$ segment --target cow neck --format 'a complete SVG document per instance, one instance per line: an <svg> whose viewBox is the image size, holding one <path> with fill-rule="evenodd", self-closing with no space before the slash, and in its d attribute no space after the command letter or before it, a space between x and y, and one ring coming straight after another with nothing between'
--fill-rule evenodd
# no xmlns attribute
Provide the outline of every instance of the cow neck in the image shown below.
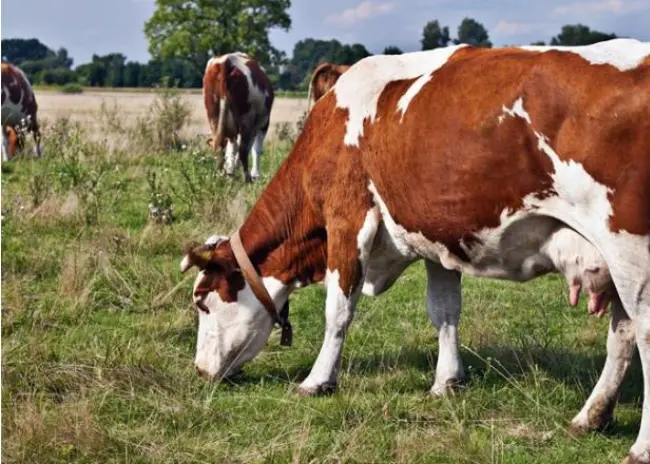
<svg viewBox="0 0 650 464"><path fill-rule="evenodd" d="M258 200L244 223L239 230L242 246L254 267L261 277L273 277L293 289L295 284L302 285L310 282L322 280L326 265L326 232L313 208L307 203L299 173L290 167L300 164L293 162L285 162Z"/></svg>

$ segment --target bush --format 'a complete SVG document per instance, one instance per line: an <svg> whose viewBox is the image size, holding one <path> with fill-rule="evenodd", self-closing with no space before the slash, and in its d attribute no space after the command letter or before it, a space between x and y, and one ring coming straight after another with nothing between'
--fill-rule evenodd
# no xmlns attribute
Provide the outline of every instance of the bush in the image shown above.
<svg viewBox="0 0 650 464"><path fill-rule="evenodd" d="M67 94L79 94L83 93L83 88L80 84L76 83L67 83L62 87L61 92Z"/></svg>

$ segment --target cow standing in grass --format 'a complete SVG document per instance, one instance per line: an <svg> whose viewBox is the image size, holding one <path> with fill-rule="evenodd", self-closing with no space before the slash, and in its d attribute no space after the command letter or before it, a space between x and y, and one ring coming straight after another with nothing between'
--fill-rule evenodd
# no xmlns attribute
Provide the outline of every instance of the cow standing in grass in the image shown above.
<svg viewBox="0 0 650 464"><path fill-rule="evenodd" d="M3 144L3 162L15 155L17 149L23 148L23 132L28 131L32 132L36 146L37 155L41 156L41 135L37 117L38 105L31 84L21 69L11 63L3 62L1 70L2 91L1 98L1 117Z"/></svg>
<svg viewBox="0 0 650 464"><path fill-rule="evenodd" d="M333 87L340 76L351 67L348 65L338 65L326 62L319 65L314 71L310 80L308 92L308 102L307 113L310 110L312 102L314 103L320 99L329 89Z"/></svg>
<svg viewBox="0 0 650 464"><path fill-rule="evenodd" d="M269 127L274 94L270 80L258 63L247 55L242 53L233 53L212 58L207 64L203 79L203 97L211 132L208 142L217 153L222 153L225 147L225 171L232 176L239 161L243 169L245 181L249 183L259 176L260 155L263 149L263 142ZM248 169L248 155L251 150L253 160L251 172Z"/></svg>
<svg viewBox="0 0 650 464"><path fill-rule="evenodd" d="M429 315L439 334L440 352L432 394L442 394L464 374L458 351L458 323L461 301L460 273L521 281L559 270L570 281L572 304L582 288L590 293L590 312L603 314L608 298L613 298L606 362L599 381L571 426L579 431L598 428L610 419L622 381L637 345L644 373L644 403L640 431L626 462L650 463L650 58L650 44L630 39L618 39L582 47L521 47L486 49L461 45L401 55L367 57L349 69L313 109L291 151L234 236L217 238L187 251L180 268L200 267L192 295L200 318L195 363L198 372L211 378L226 376L257 355L267 341L275 322L285 323L279 312L293 290L317 281L327 286L325 335L321 350L300 391L308 395L332 391L336 386L344 340L360 294L377 295L389 288L408 265L422 258L427 262Z"/></svg>

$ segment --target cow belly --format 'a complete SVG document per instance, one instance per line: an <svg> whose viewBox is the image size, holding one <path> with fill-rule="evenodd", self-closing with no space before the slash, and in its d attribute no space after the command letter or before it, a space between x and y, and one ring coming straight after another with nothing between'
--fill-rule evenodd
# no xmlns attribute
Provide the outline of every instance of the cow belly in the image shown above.
<svg viewBox="0 0 650 464"><path fill-rule="evenodd" d="M451 251L444 244L431 240L418 231L408 231L394 220L372 183L370 189L380 210L382 218L381 238L371 257L366 284L368 294L377 294L389 287L409 263L422 258L440 263L443 267L470 275L518 281L526 281L541 275L559 270L572 256L580 258L587 256L593 260L599 258L597 251L581 236L561 222L551 217L537 215L523 210L513 214L505 210L501 216L501 224L497 227L475 231L467 230L464 235L473 235L476 239L470 244L464 243L459 236L458 246L466 256L461 257Z"/></svg>

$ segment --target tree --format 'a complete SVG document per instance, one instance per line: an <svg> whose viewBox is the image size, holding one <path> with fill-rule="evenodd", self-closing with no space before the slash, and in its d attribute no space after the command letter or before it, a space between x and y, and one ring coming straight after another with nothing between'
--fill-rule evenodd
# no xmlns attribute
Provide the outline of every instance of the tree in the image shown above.
<svg viewBox="0 0 650 464"><path fill-rule="evenodd" d="M48 47L35 38L29 39L24 39L17 38L13 39L2 39L1 43L2 57L19 67L24 61L35 61L43 59L54 54L53 50Z"/></svg>
<svg viewBox="0 0 650 464"><path fill-rule="evenodd" d="M361 59L371 55L371 53L362 44L343 45L337 40L320 40L309 38L297 42L294 47L292 58L281 75L279 80L282 84L283 88L287 88L286 85L291 81L291 88L306 88L311 74L316 67L323 62L352 65Z"/></svg>
<svg viewBox="0 0 650 464"><path fill-rule="evenodd" d="M566 45L570 46L583 45L587 45L611 39L617 38L616 34L609 34L593 30L592 30L587 26L580 24L576 24L572 25L564 25L559 35L552 38L550 44L553 45Z"/></svg>
<svg viewBox="0 0 650 464"><path fill-rule="evenodd" d="M471 45L490 48L492 45L487 31L483 25L471 18L465 17L462 21L458 28L458 38L454 40L455 45L463 43Z"/></svg>
<svg viewBox="0 0 650 464"><path fill-rule="evenodd" d="M544 46L546 45L544 41L535 41L537 42L533 42L529 45L536 46Z"/></svg>
<svg viewBox="0 0 650 464"><path fill-rule="evenodd" d="M291 20L287 11L291 4L290 0L208 0L156 0L156 6L153 15L145 24L144 31L149 43L149 51L154 58L163 60L174 58L181 58L190 61L198 72L202 73L208 60L211 56L238 51L249 53L264 65L270 63L270 56L273 49L269 39L269 29L277 27L288 31L291 25Z"/></svg>
<svg viewBox="0 0 650 464"><path fill-rule="evenodd" d="M449 28L446 26L441 28L438 19L427 23L423 28L421 42L422 50L428 50L437 48L446 47L450 41Z"/></svg>
<svg viewBox="0 0 650 464"><path fill-rule="evenodd" d="M399 47L395 46L386 46L383 52L384 55L398 55L403 53L403 52Z"/></svg>

